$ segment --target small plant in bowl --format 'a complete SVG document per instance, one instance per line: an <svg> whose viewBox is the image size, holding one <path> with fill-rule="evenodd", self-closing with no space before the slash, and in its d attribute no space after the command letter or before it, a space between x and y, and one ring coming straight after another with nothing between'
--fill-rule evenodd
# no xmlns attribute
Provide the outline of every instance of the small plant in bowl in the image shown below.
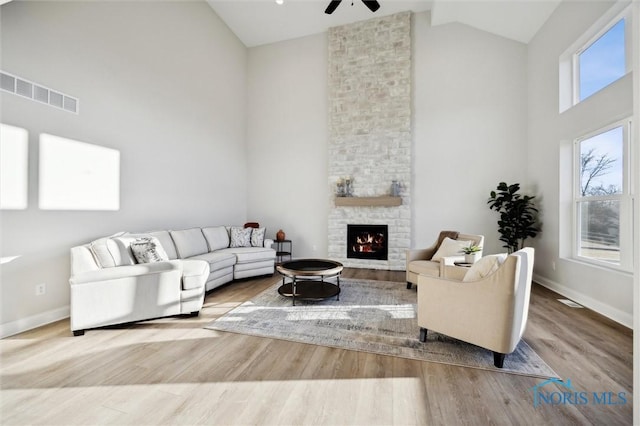
<svg viewBox="0 0 640 426"><path fill-rule="evenodd" d="M478 260L481 255L482 247L471 243L470 245L461 249L462 251L465 255L465 263L474 263Z"/></svg>

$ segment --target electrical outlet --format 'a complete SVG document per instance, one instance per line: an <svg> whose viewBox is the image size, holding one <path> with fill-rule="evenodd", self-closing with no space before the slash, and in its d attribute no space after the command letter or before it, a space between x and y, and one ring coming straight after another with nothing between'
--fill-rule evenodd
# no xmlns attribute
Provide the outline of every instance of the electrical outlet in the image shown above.
<svg viewBox="0 0 640 426"><path fill-rule="evenodd" d="M314 245L312 246L312 250L314 253L317 252L317 247L318 246Z"/></svg>
<svg viewBox="0 0 640 426"><path fill-rule="evenodd" d="M41 284L37 284L35 288L35 293L37 296L44 295L46 292L46 284L44 283L39 283Z"/></svg>

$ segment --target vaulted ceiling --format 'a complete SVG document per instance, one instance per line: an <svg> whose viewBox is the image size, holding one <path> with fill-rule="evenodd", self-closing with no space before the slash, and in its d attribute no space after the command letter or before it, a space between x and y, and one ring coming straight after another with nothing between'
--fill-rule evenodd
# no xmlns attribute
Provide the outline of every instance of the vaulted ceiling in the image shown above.
<svg viewBox="0 0 640 426"><path fill-rule="evenodd" d="M344 0L332 15L323 13L330 0L283 0L283 5L276 4L276 0L206 0L209 4L245 45L251 47L300 37L326 31L330 27L337 26L408 10L416 12L431 11L431 25L437 25L458 22L527 44L562 0L379 0L381 8L373 14L360 0Z"/></svg>

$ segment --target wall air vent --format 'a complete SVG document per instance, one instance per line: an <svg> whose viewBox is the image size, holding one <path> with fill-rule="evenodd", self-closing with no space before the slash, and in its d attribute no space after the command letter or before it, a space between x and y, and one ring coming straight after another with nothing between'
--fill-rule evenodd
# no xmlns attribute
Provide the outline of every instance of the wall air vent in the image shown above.
<svg viewBox="0 0 640 426"><path fill-rule="evenodd" d="M6 72L0 69L0 89L4 91L34 100L39 102L44 103L59 109L78 114L79 110L79 99L62 93Z"/></svg>

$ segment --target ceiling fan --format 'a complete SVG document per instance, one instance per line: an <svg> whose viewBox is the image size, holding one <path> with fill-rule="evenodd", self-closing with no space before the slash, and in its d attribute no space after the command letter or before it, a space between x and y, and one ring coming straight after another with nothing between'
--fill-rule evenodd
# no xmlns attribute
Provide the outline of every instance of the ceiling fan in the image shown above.
<svg viewBox="0 0 640 426"><path fill-rule="evenodd" d="M379 1L375 0L362 0L363 3L373 12L377 11L380 7ZM343 0L331 0L325 11L326 14L332 14L341 2Z"/></svg>

